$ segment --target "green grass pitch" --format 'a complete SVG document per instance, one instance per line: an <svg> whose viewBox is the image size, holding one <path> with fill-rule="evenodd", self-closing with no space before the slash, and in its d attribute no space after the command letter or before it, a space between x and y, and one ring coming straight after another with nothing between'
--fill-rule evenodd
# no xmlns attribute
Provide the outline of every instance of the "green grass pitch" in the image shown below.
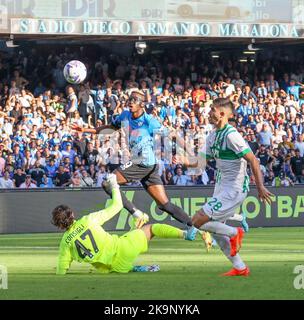
<svg viewBox="0 0 304 320"><path fill-rule="evenodd" d="M160 264L162 270L157 273L139 273L102 275L95 272L89 265L73 263L68 276L54 276L60 234L8 235L0 235L0 265L5 265L8 270L8 290L0 290L0 299L100 299L104 300L119 299L131 300L142 299L179 299L183 300L200 299L304 299L304 289L296 290L292 284L296 275L292 273L296 265L304 265L304 247L303 228L260 228L251 230L245 238L241 254L251 269L252 273L250 277L233 277L225 278L218 275L230 269L230 264L217 247L207 254L202 241L198 240L191 242L179 240L155 239L151 242L148 253L139 257L137 264Z"/></svg>

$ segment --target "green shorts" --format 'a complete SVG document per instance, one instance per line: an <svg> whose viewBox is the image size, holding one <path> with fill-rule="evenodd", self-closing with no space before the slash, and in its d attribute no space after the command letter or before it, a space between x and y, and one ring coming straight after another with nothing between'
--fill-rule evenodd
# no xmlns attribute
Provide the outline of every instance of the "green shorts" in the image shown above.
<svg viewBox="0 0 304 320"><path fill-rule="evenodd" d="M144 231L137 229L138 230L133 230L127 233L120 237L119 236L117 251L110 269L110 272L127 273L133 270L133 264L137 257L142 253L146 252L148 249L148 242Z"/></svg>

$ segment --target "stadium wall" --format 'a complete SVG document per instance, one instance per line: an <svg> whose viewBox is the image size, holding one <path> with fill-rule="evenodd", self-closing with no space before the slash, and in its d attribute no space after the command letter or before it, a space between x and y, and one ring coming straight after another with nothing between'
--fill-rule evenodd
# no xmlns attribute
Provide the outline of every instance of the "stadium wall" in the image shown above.
<svg viewBox="0 0 304 320"><path fill-rule="evenodd" d="M50 222L51 218L50 214L53 208L60 204L67 204L73 208L78 218L84 215L103 209L109 199L103 190L95 188L93 189L66 189L62 190L50 189L24 191L7 190L0 192L0 234L17 233L57 232ZM271 190L275 196L271 205L265 205L258 200L256 188L252 190L243 204L241 210L247 213L248 221L251 227L261 227L304 226L304 202L303 187L300 186L291 188L272 188ZM168 187L167 190L172 202L182 207L188 214L193 215L206 201L212 194L214 188L208 187ZM129 199L133 201L141 209L151 215L151 222L158 222L169 223L173 225L181 227L181 224L177 222L165 213L160 211L157 207L155 203L143 189L133 188L122 188ZM125 209L120 212L120 213L105 225L106 230L130 230L130 217Z"/></svg>

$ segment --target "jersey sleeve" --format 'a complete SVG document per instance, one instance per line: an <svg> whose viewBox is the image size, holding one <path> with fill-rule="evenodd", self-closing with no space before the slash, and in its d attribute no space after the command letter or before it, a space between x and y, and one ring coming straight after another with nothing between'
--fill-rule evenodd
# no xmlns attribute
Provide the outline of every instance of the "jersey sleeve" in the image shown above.
<svg viewBox="0 0 304 320"><path fill-rule="evenodd" d="M238 158L242 158L243 157L247 154L253 151L251 149L239 132L235 131L233 131L227 135L227 147L235 153Z"/></svg>
<svg viewBox="0 0 304 320"><path fill-rule="evenodd" d="M117 128L120 128L122 121L126 120L128 117L128 111L123 111L121 114L114 117L112 117L112 125Z"/></svg>
<svg viewBox="0 0 304 320"><path fill-rule="evenodd" d="M66 273L70 267L72 260L73 260L71 254L69 246L66 244L64 240L62 240L60 245L60 249L57 266L56 274L58 275L62 275L66 274Z"/></svg>
<svg viewBox="0 0 304 320"><path fill-rule="evenodd" d="M112 202L108 207L104 209L90 214L88 217L91 223L102 225L106 222L111 219L122 210L123 206L121 195L119 188L114 188L112 191Z"/></svg>
<svg viewBox="0 0 304 320"><path fill-rule="evenodd" d="M160 122L155 118L152 116L151 116L146 120L148 120L149 126L149 131L150 135L153 135L154 130L157 130L161 128L162 126Z"/></svg>

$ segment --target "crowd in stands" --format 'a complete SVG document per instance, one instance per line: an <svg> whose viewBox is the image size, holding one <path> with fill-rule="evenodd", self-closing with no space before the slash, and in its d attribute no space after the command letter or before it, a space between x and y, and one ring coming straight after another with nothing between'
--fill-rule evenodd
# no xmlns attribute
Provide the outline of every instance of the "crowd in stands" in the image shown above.
<svg viewBox="0 0 304 320"><path fill-rule="evenodd" d="M145 109L165 126L177 131L191 130L197 136L208 134L212 129L207 117L213 100L218 97L230 97L235 107L235 117L230 121L244 137L260 162L266 185L285 186L304 183L304 85L304 56L278 52L269 57L256 55L255 59L249 58L247 63L240 62L238 56L228 55L215 59L203 51L192 48L166 51L155 55L125 57L111 54L99 57L91 57L84 47L77 50L66 48L44 51L33 48L28 52L16 50L13 55L0 54L0 188L100 187L106 172L111 169L113 151L108 139L101 141L96 134L83 134L72 129L71 124L91 128L111 123L112 114L118 114L127 108L128 95L134 89L142 91L146 98ZM214 161L210 161L205 169L198 173L186 168L181 164L173 164L161 154L159 170L165 185L206 185L215 183L216 167ZM63 75L64 64L75 59L83 61L87 65L88 77L84 83L76 86L68 85ZM123 163L128 158L127 149L119 149L119 162ZM253 184L253 175L249 172Z"/></svg>

